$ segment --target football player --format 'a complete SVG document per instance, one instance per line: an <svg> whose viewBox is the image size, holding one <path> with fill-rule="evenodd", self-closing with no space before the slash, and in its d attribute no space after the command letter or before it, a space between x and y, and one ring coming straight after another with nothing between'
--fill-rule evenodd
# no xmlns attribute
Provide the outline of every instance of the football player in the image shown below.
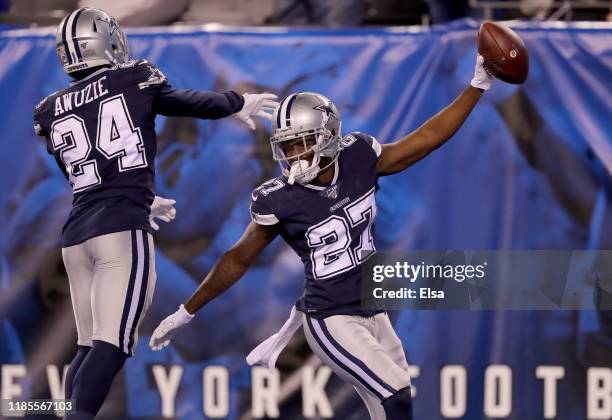
<svg viewBox="0 0 612 420"><path fill-rule="evenodd" d="M408 368L402 345L384 311L366 310L361 307L360 264L375 251L373 222L377 213L375 198L379 177L403 171L442 145L458 130L482 95L491 85L492 80L483 67L483 58L478 56L472 83L453 102L414 131L398 141L382 145L371 135L355 131L341 138L340 115L336 107L328 98L316 93L296 93L283 100L273 116L272 157L281 165L282 175L265 183L253 191L251 205L251 222L237 243L222 256L187 302L158 326L151 338L150 345L155 351L165 347L179 328L188 323L197 311L236 282L271 241L279 234L302 259L305 271L305 290L292 311L292 319L297 308L310 348L343 379L353 385L365 403L373 419L412 419L412 404ZM286 331L281 330L277 337L287 336ZM278 355L278 347L267 352ZM291 320L282 329L291 329Z"/></svg>
<svg viewBox="0 0 612 420"><path fill-rule="evenodd" d="M62 254L68 276L78 335L78 351L68 370L65 385L65 398L75 400L76 413L68 414L67 418L94 418L105 399L114 378L136 346L139 326L151 302L156 279L152 233L157 227L153 217L169 222L174 216L173 201L153 196L156 149L155 114L213 119L234 115L254 129L253 116L270 118L277 103L273 94L238 94L232 91L222 93L177 89L171 86L162 72L146 60L130 60L127 38L113 17L98 9L80 8L63 18L56 32L57 53L65 72L74 79L68 87L45 98L34 108L35 133L45 137L48 152L53 155L73 189L73 208L62 230Z"/></svg>

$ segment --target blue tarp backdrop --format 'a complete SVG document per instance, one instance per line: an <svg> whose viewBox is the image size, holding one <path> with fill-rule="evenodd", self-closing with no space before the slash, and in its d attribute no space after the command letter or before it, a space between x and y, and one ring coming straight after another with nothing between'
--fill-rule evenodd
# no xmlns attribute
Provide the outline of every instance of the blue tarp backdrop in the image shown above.
<svg viewBox="0 0 612 420"><path fill-rule="evenodd" d="M530 51L530 77L522 87L495 82L455 137L434 154L403 173L381 179L376 226L378 249L612 249L612 27L524 25L516 27ZM251 189L278 173L268 146L269 124L261 121L254 133L236 120L205 121L158 117L157 194L177 199L177 219L156 233L157 287L152 308L144 322L135 357L130 360L109 399L104 413L128 412L130 416L161 416L160 396L150 371L151 364L182 365L184 370L175 404L177 417L202 418L202 369L213 364L228 367L230 382L230 419L250 411L249 371L244 358L250 349L280 327L302 287L302 265L286 244L276 241L239 284L204 309L164 353L152 353L146 343L156 323L186 299L217 259L238 238L249 220L248 206ZM384 143L402 137L453 100L473 76L477 23L465 21L416 31L403 29L206 31L197 29L155 29L128 33L132 58L146 58L160 68L174 86L208 90L269 91L284 96L295 91L317 91L334 99L341 113L343 131L368 131ZM25 397L49 397L46 364L67 364L75 347L75 330L59 248L60 230L72 203L69 186L31 127L34 104L69 82L58 62L51 30L0 31L0 255L0 364L24 364L28 375L21 383ZM430 312L402 311L391 314L411 365L417 366L415 412L417 419L442 419L440 373L446 365L462 365L467 370L467 408L464 419L485 418L485 370L491 365L508 365L512 374L511 419L534 419L544 417L544 385L536 376L537 366L563 366L565 376L557 381L556 419L586 419L588 405L596 396L587 378L588 367L612 367L612 315L594 312ZM343 403L330 394L337 418L361 418L367 414L355 395ZM299 395L281 406L281 417L301 412Z"/></svg>

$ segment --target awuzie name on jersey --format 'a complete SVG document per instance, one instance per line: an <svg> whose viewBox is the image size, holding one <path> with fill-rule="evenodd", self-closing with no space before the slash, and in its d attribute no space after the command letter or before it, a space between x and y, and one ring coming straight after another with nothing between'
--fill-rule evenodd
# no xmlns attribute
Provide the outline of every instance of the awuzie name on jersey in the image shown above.
<svg viewBox="0 0 612 420"><path fill-rule="evenodd" d="M87 84L82 89L60 95L55 98L54 116L56 117L64 113L82 106L82 105L90 103L110 93L104 84L106 81L106 76L103 76Z"/></svg>

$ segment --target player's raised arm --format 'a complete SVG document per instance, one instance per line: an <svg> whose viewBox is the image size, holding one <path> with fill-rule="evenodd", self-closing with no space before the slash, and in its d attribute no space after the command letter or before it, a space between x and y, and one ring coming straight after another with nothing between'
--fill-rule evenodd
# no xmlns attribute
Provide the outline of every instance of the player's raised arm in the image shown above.
<svg viewBox="0 0 612 420"><path fill-rule="evenodd" d="M484 69L482 56L478 56L474 76L469 86L448 106L429 119L421 126L400 140L393 143L383 145L381 154L377 164L377 170L380 176L388 175L402 171L426 156L446 142L462 125L480 98L483 92L490 88L492 79Z"/></svg>
<svg viewBox="0 0 612 420"><path fill-rule="evenodd" d="M251 222L237 243L224 253L201 283L198 288L185 304L180 306L178 311L164 319L156 329L151 337L150 346L155 350L160 350L168 345L171 339L178 329L187 324L193 317L196 311L218 296L238 281L267 245L271 243L278 233L276 225L268 226Z"/></svg>

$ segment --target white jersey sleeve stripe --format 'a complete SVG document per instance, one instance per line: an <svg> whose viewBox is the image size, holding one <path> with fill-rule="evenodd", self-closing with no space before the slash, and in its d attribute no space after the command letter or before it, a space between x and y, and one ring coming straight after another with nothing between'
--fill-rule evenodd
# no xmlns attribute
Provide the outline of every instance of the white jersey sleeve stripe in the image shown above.
<svg viewBox="0 0 612 420"><path fill-rule="evenodd" d="M377 139L372 136L372 143L371 145L377 157L381 157L380 156L382 152L382 148L381 144L377 141Z"/></svg>
<svg viewBox="0 0 612 420"><path fill-rule="evenodd" d="M251 212L251 217L254 222L261 225L265 225L267 226L277 224L279 221L277 217L273 214L262 215L257 213Z"/></svg>

